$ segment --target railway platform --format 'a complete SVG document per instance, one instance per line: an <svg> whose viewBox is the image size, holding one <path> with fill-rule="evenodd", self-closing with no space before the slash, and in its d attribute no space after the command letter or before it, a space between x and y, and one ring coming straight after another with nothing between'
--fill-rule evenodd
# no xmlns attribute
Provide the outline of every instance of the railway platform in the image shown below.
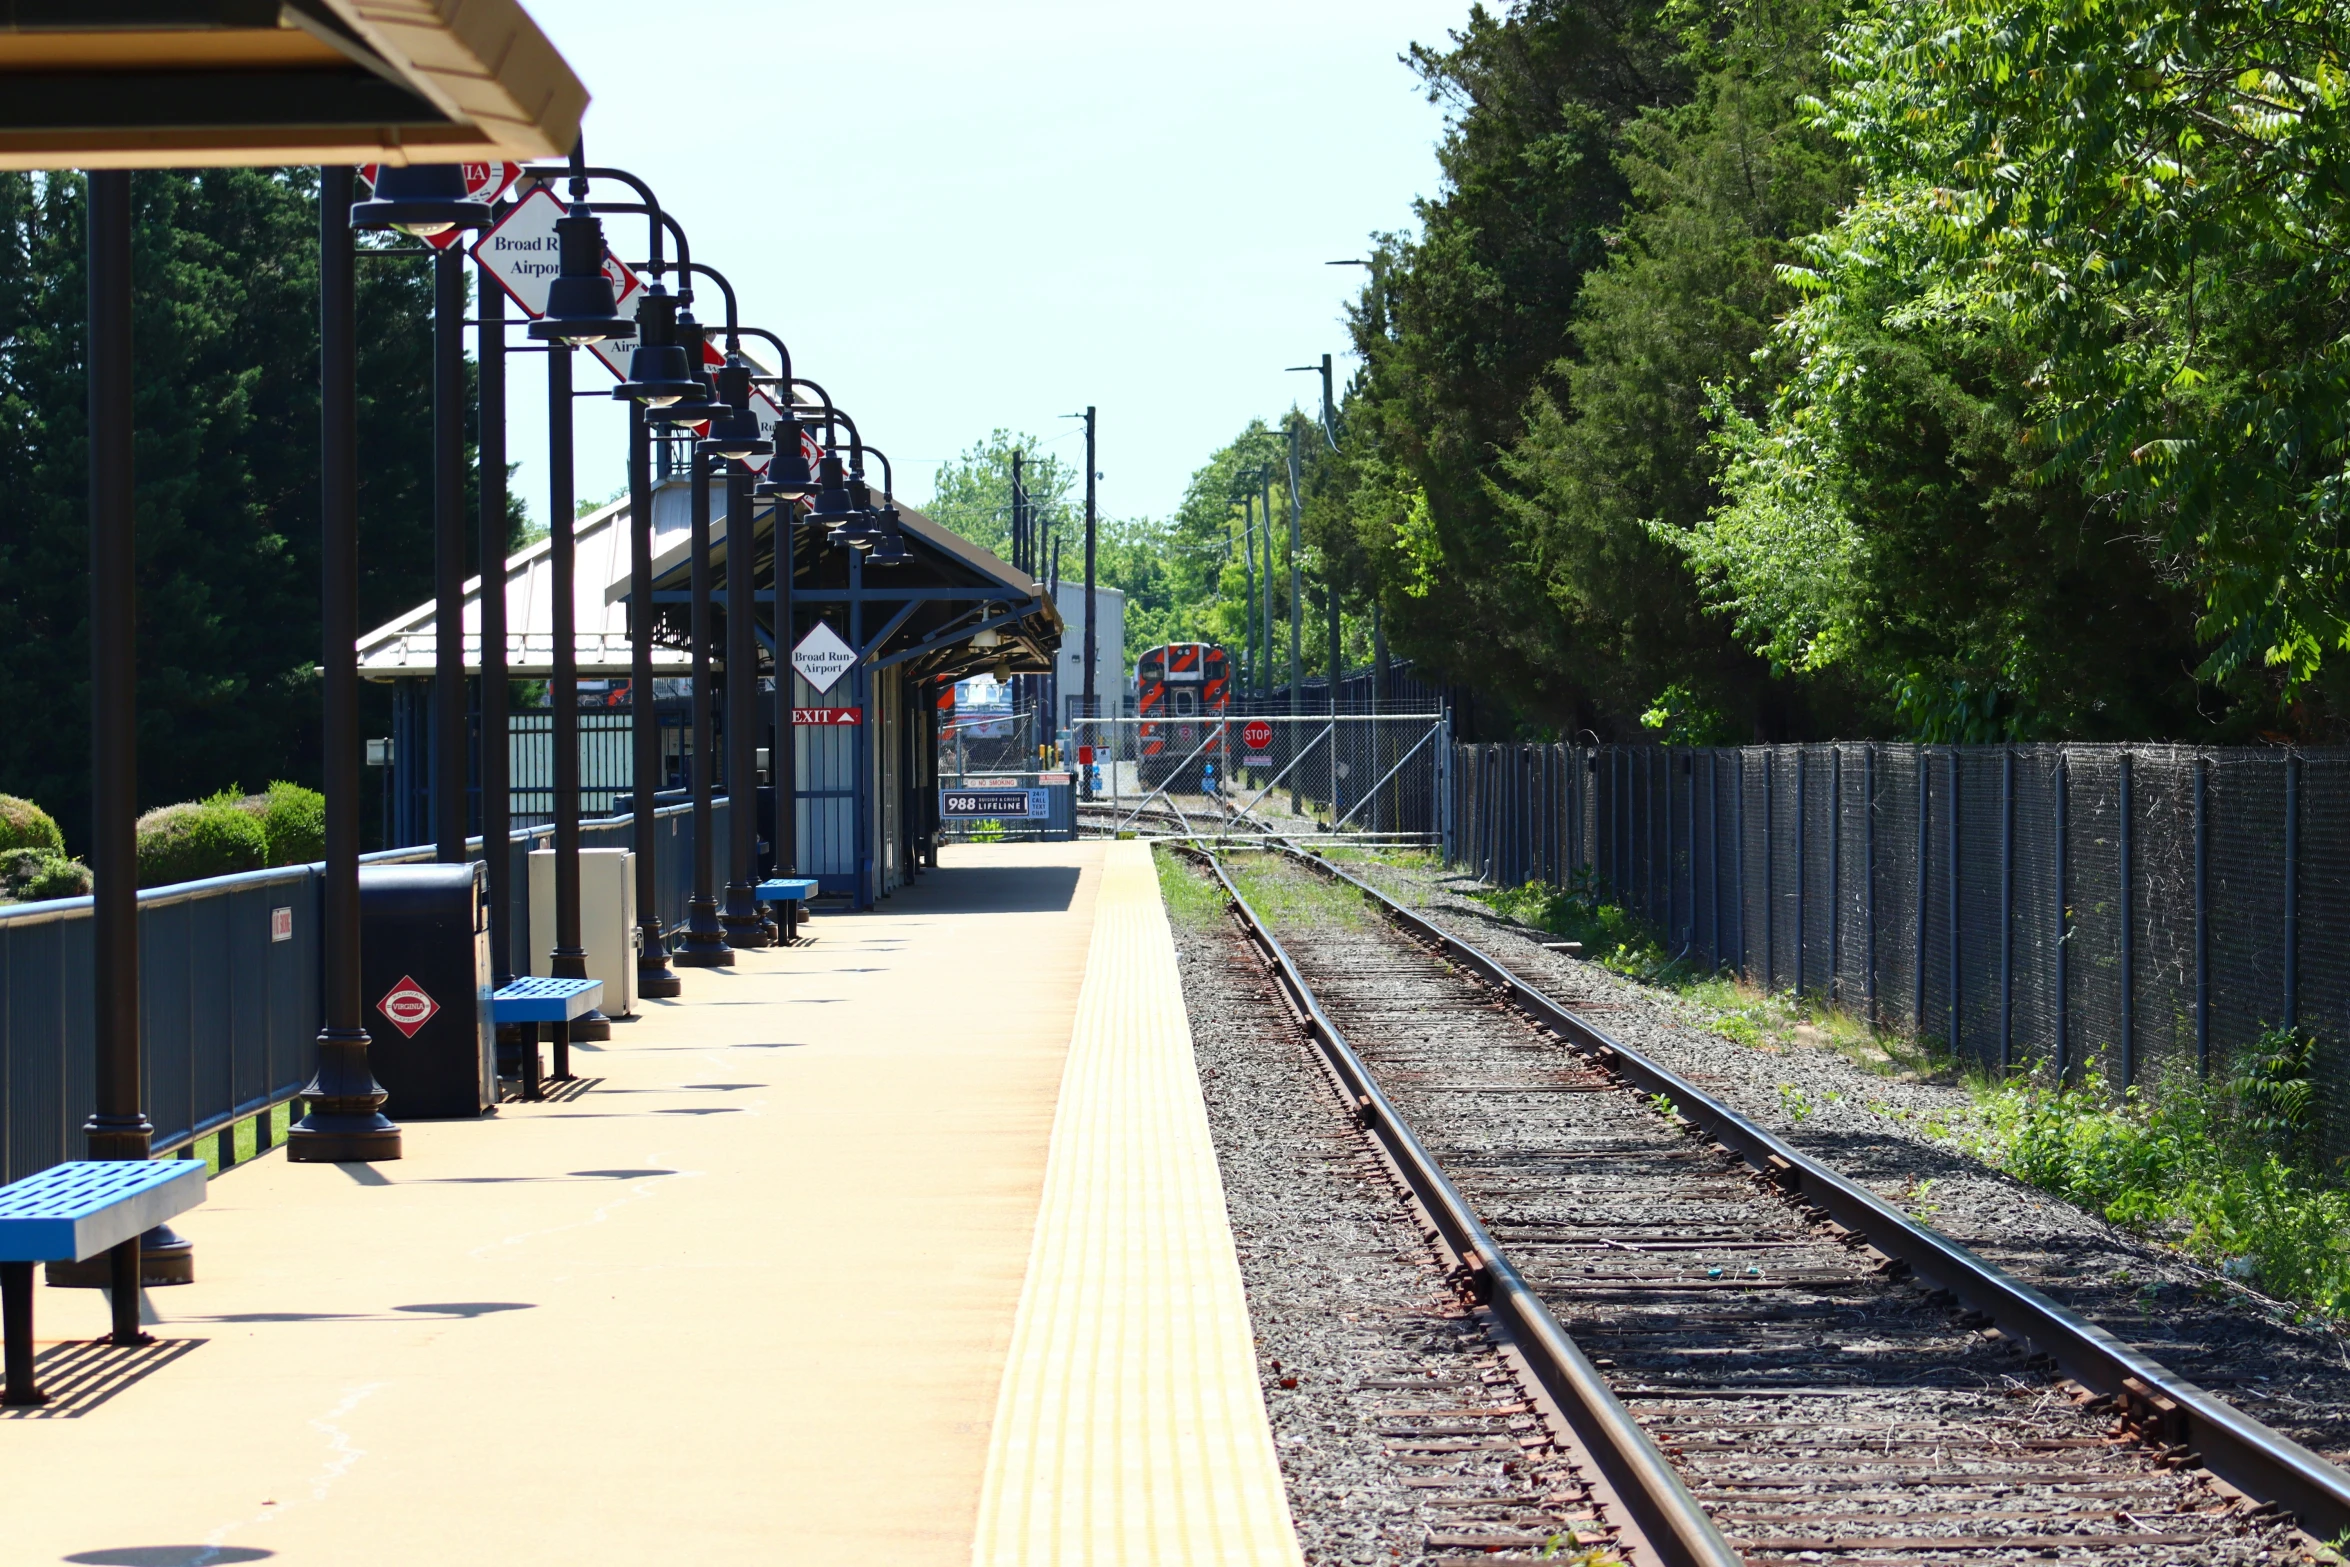
<svg viewBox="0 0 2350 1567"><path fill-rule="evenodd" d="M1295 1563L1298 1559L1258 1387L1250 1332L1153 867L1140 843L954 846L937 872L869 914L819 917L812 946L745 953L733 970L686 970L684 993L573 1056L579 1082L477 1122L411 1123L401 1163L291 1167L279 1152L225 1175L184 1225L205 1259L196 1284L151 1292L153 1348L101 1350L106 1308L95 1291L41 1290L45 1408L0 1417L10 1561L183 1566L693 1559L699 1563Z"/></svg>

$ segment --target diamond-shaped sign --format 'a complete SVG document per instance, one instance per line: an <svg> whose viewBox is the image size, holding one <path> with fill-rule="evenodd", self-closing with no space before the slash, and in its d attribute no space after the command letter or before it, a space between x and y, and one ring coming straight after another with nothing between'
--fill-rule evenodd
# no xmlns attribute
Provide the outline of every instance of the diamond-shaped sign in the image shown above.
<svg viewBox="0 0 2350 1567"><path fill-rule="evenodd" d="M821 622L792 650L792 666L818 694L827 693L856 662L854 651L828 624Z"/></svg>
<svg viewBox="0 0 2350 1567"><path fill-rule="evenodd" d="M378 1011L407 1037L411 1038L438 1012L439 1006L411 977L404 975L378 1004Z"/></svg>

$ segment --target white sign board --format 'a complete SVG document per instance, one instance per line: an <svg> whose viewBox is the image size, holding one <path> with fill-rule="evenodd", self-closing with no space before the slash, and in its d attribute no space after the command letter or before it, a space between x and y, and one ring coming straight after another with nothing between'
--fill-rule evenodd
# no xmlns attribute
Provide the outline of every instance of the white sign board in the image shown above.
<svg viewBox="0 0 2350 1567"><path fill-rule="evenodd" d="M796 672L819 694L828 692L856 663L855 651L827 624L820 622L792 651L792 665Z"/></svg>
<svg viewBox="0 0 2350 1567"><path fill-rule="evenodd" d="M567 204L544 185L529 191L476 245L473 255L533 320L545 315L552 284L560 270L560 244L555 225L568 212ZM604 260L605 276L614 284L617 316L632 320L644 285L608 248ZM628 337L592 344L590 351L621 379L625 379L636 341L633 331Z"/></svg>

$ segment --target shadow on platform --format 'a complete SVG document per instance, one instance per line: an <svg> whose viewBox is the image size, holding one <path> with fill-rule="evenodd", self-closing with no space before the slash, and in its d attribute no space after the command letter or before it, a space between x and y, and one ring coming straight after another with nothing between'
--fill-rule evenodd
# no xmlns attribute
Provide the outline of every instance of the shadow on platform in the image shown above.
<svg viewBox="0 0 2350 1567"><path fill-rule="evenodd" d="M961 865L923 872L920 883L899 889L874 912L885 914L998 913L1059 913L1071 908L1081 872L1077 866Z"/></svg>

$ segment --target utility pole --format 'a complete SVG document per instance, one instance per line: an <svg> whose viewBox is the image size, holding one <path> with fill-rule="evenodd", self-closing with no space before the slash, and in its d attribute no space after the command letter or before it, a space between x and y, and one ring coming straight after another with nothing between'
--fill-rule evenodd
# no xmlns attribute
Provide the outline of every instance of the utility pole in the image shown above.
<svg viewBox="0 0 2350 1567"><path fill-rule="evenodd" d="M1011 535L1012 563L1017 570L1027 570L1024 509L1023 500L1023 472L1024 452L1016 449L1011 457Z"/></svg>
<svg viewBox="0 0 2350 1567"><path fill-rule="evenodd" d="M1026 523L1023 489L1024 450L1015 448L1011 460L1011 535L1012 563L1016 571L1028 571L1025 529ZM1017 744L1020 740L1018 718L1026 692L1023 688L1027 681L1015 675L1010 699L1014 720L1014 738ZM1031 730L1025 743L1033 747L1035 740L1032 720Z"/></svg>
<svg viewBox="0 0 2350 1567"><path fill-rule="evenodd" d="M1258 648L1258 611L1256 587L1256 551L1254 495L1244 492L1243 556L1244 560L1244 640L1247 663L1246 676L1251 683L1261 683L1262 660Z"/></svg>
<svg viewBox="0 0 2350 1567"><path fill-rule="evenodd" d="M1264 699L1269 705L1272 693L1274 574L1273 570L1272 509L1272 474L1268 465L1260 468L1258 479L1260 495L1259 515L1262 521L1262 546L1263 550L1261 634L1263 643L1261 686Z"/></svg>
<svg viewBox="0 0 2350 1567"><path fill-rule="evenodd" d="M1290 421L1288 429L1290 629L1288 709L1293 720L1300 716L1302 673L1302 572L1299 440L1295 421ZM1293 816L1302 813L1301 783L1295 766L1291 767L1291 810ZM1293 722L1293 749L1298 726Z"/></svg>
<svg viewBox="0 0 2350 1567"><path fill-rule="evenodd" d="M1085 710L1088 717L1098 717L1096 664L1097 660L1097 446L1096 406L1088 405L1085 411L1086 447L1085 514L1085 623L1083 653ZM1093 732L1098 747L1101 732L1097 728Z"/></svg>

